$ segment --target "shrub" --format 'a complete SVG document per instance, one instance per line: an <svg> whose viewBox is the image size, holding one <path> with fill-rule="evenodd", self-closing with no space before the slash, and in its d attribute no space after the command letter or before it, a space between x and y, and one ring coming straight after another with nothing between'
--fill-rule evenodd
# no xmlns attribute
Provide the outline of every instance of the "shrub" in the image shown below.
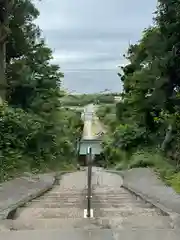
<svg viewBox="0 0 180 240"><path fill-rule="evenodd" d="M67 114L63 113L64 118L63 122L58 120L56 126L33 113L28 113L21 109L17 108L12 108L4 104L0 108L0 158L1 164L0 181L3 181L12 177L18 175L24 171L39 172L46 172L52 170L56 170L63 168L72 168L71 165L75 164L76 152L76 140L81 134L82 130L80 116L73 112L68 111Z"/></svg>
<svg viewBox="0 0 180 240"><path fill-rule="evenodd" d="M129 124L123 125L119 124L121 125L117 126L116 130L114 134L114 139L115 145L125 151L131 151L138 146L147 144L146 143L147 138L146 134L146 130L142 128L138 128L138 126Z"/></svg>
<svg viewBox="0 0 180 240"><path fill-rule="evenodd" d="M153 167L157 169L173 169L173 167L169 164L167 160L162 154L162 153L155 149L145 149L141 151L138 151L133 154L132 155L130 159L130 164L129 166L130 168L135 167Z"/></svg>
<svg viewBox="0 0 180 240"><path fill-rule="evenodd" d="M166 176L166 183L174 188L176 192L180 193L180 173L176 173L174 174L170 174L172 175L168 176L168 179Z"/></svg>
<svg viewBox="0 0 180 240"><path fill-rule="evenodd" d="M28 153L28 143L33 139L34 139L37 134L41 128L41 124L38 118L32 115L25 112L21 109L15 109L11 108L6 105L2 105L0 108L0 138L1 160L2 169L1 174L2 172L1 180L8 178L8 174L10 176L21 171L25 169L28 170L33 160Z"/></svg>

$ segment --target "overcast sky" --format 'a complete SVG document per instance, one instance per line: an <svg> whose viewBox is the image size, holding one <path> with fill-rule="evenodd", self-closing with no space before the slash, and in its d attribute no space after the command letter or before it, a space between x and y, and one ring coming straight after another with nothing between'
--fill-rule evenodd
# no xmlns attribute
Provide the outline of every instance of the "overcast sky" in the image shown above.
<svg viewBox="0 0 180 240"><path fill-rule="evenodd" d="M108 89L116 92L121 90L121 83L117 73L117 65L126 64L122 56L127 49L129 43L134 43L140 38L142 30L152 24L153 13L156 7L157 0L71 0L44 0L36 4L40 12L40 16L37 22L43 31L47 44L54 50L54 62L59 64L65 75L63 85L70 91L75 91L79 93L88 93L99 92Z"/></svg>

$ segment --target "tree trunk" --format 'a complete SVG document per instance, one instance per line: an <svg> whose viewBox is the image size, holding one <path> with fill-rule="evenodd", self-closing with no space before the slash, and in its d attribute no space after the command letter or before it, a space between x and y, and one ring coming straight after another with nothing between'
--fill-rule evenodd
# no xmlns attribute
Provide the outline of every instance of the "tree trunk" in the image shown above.
<svg viewBox="0 0 180 240"><path fill-rule="evenodd" d="M5 68L5 50L6 52L5 47L6 49L5 43L0 43L0 105L2 101L6 99L6 83ZM1 37L1 33L0 35Z"/></svg>
<svg viewBox="0 0 180 240"><path fill-rule="evenodd" d="M14 2L13 0L1 0L1 5L0 7L5 10L0 12L1 16L0 29L0 95L1 101L5 100L6 98L6 87L7 89L6 77L5 73L6 69L6 45L7 39L9 32L8 21L8 17L10 12L10 8L11 8Z"/></svg>
<svg viewBox="0 0 180 240"><path fill-rule="evenodd" d="M164 152L165 151L168 145L172 138L172 131L173 129L171 123L168 127L167 131L166 132L165 138L161 146L161 148Z"/></svg>

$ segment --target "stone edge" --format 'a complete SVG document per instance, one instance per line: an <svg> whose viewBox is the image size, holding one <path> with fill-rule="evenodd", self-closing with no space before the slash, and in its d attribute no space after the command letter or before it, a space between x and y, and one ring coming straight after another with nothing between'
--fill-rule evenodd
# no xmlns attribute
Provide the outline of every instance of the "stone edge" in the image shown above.
<svg viewBox="0 0 180 240"><path fill-rule="evenodd" d="M139 197L152 205L157 208L160 209L161 212L169 216L172 222L173 228L178 229L180 228L180 214L172 211L172 210L164 206L164 204L155 200L154 201L155 197L151 196L151 197L141 191L137 190L135 187L129 186L132 184L123 181L123 185L122 186L129 191ZM121 176L124 179L126 173L128 173L128 171L124 171L110 170L106 170L106 172L117 174Z"/></svg>
<svg viewBox="0 0 180 240"><path fill-rule="evenodd" d="M39 197L48 191L52 189L55 184L57 184L57 179L59 184L60 184L61 177L65 174L71 173L75 171L59 171L59 172L48 174L47 173L43 174L35 175L28 173L24 173L22 177L22 179L23 177L26 181L28 177L30 182L36 180L37 182L33 183L36 185L36 183L42 182L46 185L42 187L43 188L37 190L37 189L29 194L28 191L26 195L27 196L22 196L22 198L9 206L3 209L0 209L0 220L8 219L7 218L7 216L13 211L22 206L28 202L34 199ZM34 187L36 188L36 186Z"/></svg>
<svg viewBox="0 0 180 240"><path fill-rule="evenodd" d="M34 185L35 190L30 193L27 190L27 194L21 197L20 199L9 206L3 209L0 209L0 220L6 219L9 214L13 211L17 209L17 208L22 206L26 203L42 195L46 192L52 189L55 183L55 177L53 176L48 176L51 177L51 181L46 181L43 177L39 178L39 181L35 182ZM44 187L43 185L40 189L36 189L36 184L40 183L40 182L44 183ZM28 180L31 181L31 179Z"/></svg>

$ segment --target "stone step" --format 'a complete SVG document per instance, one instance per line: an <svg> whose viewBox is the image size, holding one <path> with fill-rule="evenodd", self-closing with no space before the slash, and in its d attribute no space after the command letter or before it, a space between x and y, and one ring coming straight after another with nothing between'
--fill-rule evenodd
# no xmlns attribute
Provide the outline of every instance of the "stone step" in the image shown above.
<svg viewBox="0 0 180 240"><path fill-rule="evenodd" d="M66 197L64 198L69 197L74 197L85 196L87 193L87 191L84 192L79 194L46 194L40 197L40 198L49 197L59 197L61 198ZM121 193L117 194L118 193L114 194L100 194L93 192L93 195L96 196L103 197L101 198L108 197L113 197L111 198L120 197L126 198L124 197L130 198L134 198L135 196L136 195L124 194L119 194Z"/></svg>
<svg viewBox="0 0 180 240"><path fill-rule="evenodd" d="M169 217L165 216L160 216L156 215L158 216L129 216L123 219L122 226L123 229L135 229L144 228L149 229L153 228L160 229L171 229L173 226L171 222ZM118 225L114 225L117 227L118 227Z"/></svg>
<svg viewBox="0 0 180 240"><path fill-rule="evenodd" d="M20 220L5 220L4 222L0 223L4 228L4 229L11 230L16 230L14 231L21 230L27 230L46 229L90 229L99 228L99 226L97 226L87 219L79 218L69 218L63 219L53 218L51 219L36 219L24 221Z"/></svg>
<svg viewBox="0 0 180 240"><path fill-rule="evenodd" d="M0 222L0 227L2 227L3 231L8 230L14 231L21 230L26 230L49 229L86 229L90 230L95 229L111 229L109 228L116 229L170 229L173 227L170 222L170 220L168 217L158 216L128 216L130 217L125 217L103 218L85 219L79 218L57 219L58 218L46 219L30 219L26 221L20 220L5 220Z"/></svg>
<svg viewBox="0 0 180 240"><path fill-rule="evenodd" d="M59 198L55 199L57 198L52 199L46 198L48 199L43 199L39 200L39 199L32 200L32 201L27 203L26 205L28 205L32 203L49 203L53 202L55 203L62 202L66 202L71 203L83 201L87 199L85 195L84 198L80 198L76 199L72 198L73 199L63 199ZM93 195L92 197L92 202L113 203L123 203L121 204L130 203L141 203L146 204L145 202L132 199L124 199L126 200L118 199L103 199L93 198Z"/></svg>
<svg viewBox="0 0 180 240"><path fill-rule="evenodd" d="M125 198L130 199L128 198L136 199L138 198L134 195L130 195L120 194L98 194L93 192L93 196L95 196L99 198L103 198L101 199L106 198L123 198L124 199Z"/></svg>
<svg viewBox="0 0 180 240"><path fill-rule="evenodd" d="M93 192L92 196L95 198L96 196L96 198L105 199L139 199L133 196L116 195L112 196L114 195L102 195L94 194ZM37 199L44 199L49 198L49 199L53 198L51 199L55 198L53 199L61 198L59 199L75 198L85 197L88 194L86 193L79 195L74 195L68 196L70 195L59 196L51 195L53 196L49 195L47 196L45 195Z"/></svg>
<svg viewBox="0 0 180 240"><path fill-rule="evenodd" d="M73 202L74 203L68 202L62 202L61 200L59 201L52 201L54 202L49 201L45 202L46 201L40 202L33 202L33 204L29 203L25 205L25 207L30 208L34 208L38 207L45 208L54 208L71 207L77 207L81 208L82 207L82 203L81 201ZM127 202L111 202L106 201L102 202L92 200L92 207L95 208L100 208L98 207L105 208L109 208L109 206L112 206L112 208L121 208L126 206ZM145 203L135 202L129 202L128 205L132 206L133 207L135 206L145 208L152 208L154 207L150 205ZM86 202L84 202L83 205L86 205Z"/></svg>
<svg viewBox="0 0 180 240"><path fill-rule="evenodd" d="M49 201L45 202L38 202L28 203L23 207L28 208L77 208L81 209L81 208L86 206L87 202L86 201L82 202L83 201L72 202L52 201L54 202ZM132 208L137 207L144 209L147 208L147 209L150 208L150 209L154 208L153 206L145 203L135 202L122 202L110 202L106 201L102 202L96 201L92 201L91 204L92 208L109 208L116 209L116 211L126 208L127 205ZM22 209L23 211L23 208L19 208Z"/></svg>
<svg viewBox="0 0 180 240"><path fill-rule="evenodd" d="M42 198L38 198L31 201L33 202L41 202L56 201L54 202L61 201L66 201L71 202L78 201L82 199L86 199L86 193L85 195L81 195L76 197L70 196L72 197L66 196L68 197L59 197L45 196ZM108 197L109 196L100 197L97 195L92 195L92 200L95 201L99 201L118 202L132 202L139 201L141 200L139 200L135 198L129 197L129 198L121 196L111 197L112 196ZM142 202L142 199L141 201Z"/></svg>
<svg viewBox="0 0 180 240"><path fill-rule="evenodd" d="M73 218L82 217L83 219L84 214L84 210L82 205L82 209L78 208L74 206L75 207L67 208L68 207L60 208L45 208L41 207L33 208L21 208L19 211L18 215L22 218L26 219L26 216L30 216L33 218ZM144 208L136 206L124 206L120 208L114 208L110 207L104 208L95 208L94 211L95 216L104 217L113 217L117 216L121 217L132 216L155 216L160 215L160 211L159 213L156 209L150 208Z"/></svg>
<svg viewBox="0 0 180 240"><path fill-rule="evenodd" d="M47 197L49 198L39 199L35 199L25 205L29 205L31 203L36 203L41 202L43 203L56 202L54 203L59 202L64 202L73 203L82 201L87 199L86 196L81 196L78 198L51 198ZM93 197L92 195L92 201L95 202L100 202L104 203L102 202L115 203L131 203L142 202L143 204L143 201L135 200L137 199L123 198L125 199L121 198L111 198L107 199L105 198L103 199L95 197L97 196Z"/></svg>
<svg viewBox="0 0 180 240"><path fill-rule="evenodd" d="M49 202L35 202L32 204L30 203L25 205L25 207L30 208L41 208L39 207L44 208L60 208L65 207L70 208L68 207L74 208L72 207L80 208L82 207L82 203L80 201L74 202L70 203L72 202L63 202L59 201L55 202L47 201Z"/></svg>
<svg viewBox="0 0 180 240"><path fill-rule="evenodd" d="M85 190L77 192L67 191L66 191L61 192L63 191L56 192L52 192L52 191L46 193L44 196L68 196L66 195L71 196L77 196L82 195L87 191Z"/></svg>
<svg viewBox="0 0 180 240"><path fill-rule="evenodd" d="M92 195L95 199L104 200L117 200L121 201L132 200L136 201L136 198L130 197L118 196L116 196L112 197L114 196L110 197L112 196L108 197L108 196L101 197L97 195L94 196Z"/></svg>
<svg viewBox="0 0 180 240"><path fill-rule="evenodd" d="M82 198L76 198L78 199L74 198L69 198L65 199L57 198L50 199L52 198L48 198L44 199L40 199L42 200L37 199L30 201L32 202L30 202L26 204L34 203L43 202L41 203L56 202L70 202L68 203L80 202L80 200L84 199ZM84 198L85 200L85 197Z"/></svg>
<svg viewBox="0 0 180 240"><path fill-rule="evenodd" d="M162 214L157 210L153 208L143 208L135 206L131 207L127 206L129 207L115 208L105 208L95 209L94 211L96 215L96 211L99 217L113 217L117 216L121 217L134 216L158 216Z"/></svg>
<svg viewBox="0 0 180 240"><path fill-rule="evenodd" d="M101 191L103 192L98 191L94 191L92 192L96 195L103 196L120 196L118 195L125 196L129 196L127 197L132 196L134 196L128 192L114 191L115 192L105 191Z"/></svg>
<svg viewBox="0 0 180 240"><path fill-rule="evenodd" d="M169 229L122 229L124 230L115 229L113 232L113 237L109 239L112 240L122 240L126 239L129 240L157 240L161 239L166 240L178 240L180 235L180 231L179 230ZM53 240L55 240L54 238Z"/></svg>
<svg viewBox="0 0 180 240"><path fill-rule="evenodd" d="M77 199L81 197L86 196L84 193L84 195L80 194L82 195L65 195L61 196L55 195L57 196L53 195L45 195L37 199L41 199L39 200L43 199L47 199L45 198L50 199L64 199L71 198L69 199L73 198L77 198Z"/></svg>
<svg viewBox="0 0 180 240"><path fill-rule="evenodd" d="M92 196L92 201L97 202L97 201L100 202L109 202L124 203L131 203L142 202L144 201L140 201L133 199L124 199L120 198L112 199L107 199L93 198Z"/></svg>
<svg viewBox="0 0 180 240"><path fill-rule="evenodd" d="M106 229L110 228L115 229L169 229L173 228L173 225L170 220L169 217L163 216L131 216L125 217L119 216L121 217L114 217L108 218L106 217L96 218L96 223L94 224L98 225L98 223L101 227L102 229L103 227Z"/></svg>
<svg viewBox="0 0 180 240"><path fill-rule="evenodd" d="M96 201L98 202L92 201L92 207L97 208L101 207L102 208L110 208L108 207L116 208L116 210L123 208L127 206L127 202L121 203L123 202L111 202L113 201L109 202L108 201L106 202L102 202ZM144 203L137 202L133 203L135 202L128 202L128 206L137 207L144 208L142 209L147 208L155 208L152 205Z"/></svg>
<svg viewBox="0 0 180 240"><path fill-rule="evenodd" d="M70 193L51 193L51 192L42 196L37 199L41 199L39 200L49 198L51 198L49 199L54 198L59 198L63 199L72 198L79 198L87 195L87 194L86 190L85 192L77 193L76 194ZM124 199L128 198L127 199L131 198L132 199L136 199L136 196L132 195L128 193L102 193L102 194L98 192L99 193L93 192L93 196L97 198L97 197L101 199L109 199L113 198L114 199L118 198L120 199Z"/></svg>
<svg viewBox="0 0 180 240"><path fill-rule="evenodd" d="M17 214L19 218L27 220L27 216L29 216L29 218L35 218L33 219L44 218L46 219L51 218L83 218L84 216L84 209L76 208L77 207L65 208L45 208L41 207L33 208L22 208L24 207L20 208L18 214Z"/></svg>
<svg viewBox="0 0 180 240"><path fill-rule="evenodd" d="M19 231L13 231L5 232L0 233L0 239L5 240L25 240L23 239L29 240L33 240L31 239L38 240L60 240L58 239L65 240L101 240L99 239L108 240L112 240L114 239L112 231L109 229L102 229L104 230L99 229L90 231L89 230L73 229L64 230L60 229L47 229L49 230L43 229L38 229L40 230L36 230L32 231L31 230ZM174 238L172 238L172 240L177 240ZM125 239L127 238L122 238Z"/></svg>
<svg viewBox="0 0 180 240"><path fill-rule="evenodd" d="M39 199L40 198L32 200L32 202L42 202L55 201L53 202L62 201L66 201L71 202L78 201L82 199L86 199L86 195L82 196L76 197L70 197L72 198L68 197L67 198L57 197L46 197ZM97 196L93 196L92 194L92 200L95 201L100 201L104 202L102 201L115 202L133 202L140 201L134 198L130 198L116 197L110 198L112 197L108 198L108 197L101 198ZM143 202L142 200L141 202Z"/></svg>
<svg viewBox="0 0 180 240"><path fill-rule="evenodd" d="M79 196L84 194L85 192L86 191L82 192L75 192L77 193L69 192L70 193L66 192L50 192L45 194L44 196L59 196L57 197L66 196Z"/></svg>
<svg viewBox="0 0 180 240"><path fill-rule="evenodd" d="M106 186L103 188L100 187L99 189L95 183L95 186L93 187L92 188L95 193L102 194L116 194L114 195L119 194L124 194L128 195L132 194L128 191L124 189L120 188L112 188L112 185L108 190L108 187Z"/></svg>
<svg viewBox="0 0 180 240"><path fill-rule="evenodd" d="M31 202L31 203L38 202L50 202L54 201L55 202L64 201L68 202L66 201L70 202L79 201L81 199L85 199L86 195L82 196L82 195L78 196L74 196L68 197L70 196L62 197L56 197L52 196L54 197L48 196L44 196L40 198L33 199Z"/></svg>

